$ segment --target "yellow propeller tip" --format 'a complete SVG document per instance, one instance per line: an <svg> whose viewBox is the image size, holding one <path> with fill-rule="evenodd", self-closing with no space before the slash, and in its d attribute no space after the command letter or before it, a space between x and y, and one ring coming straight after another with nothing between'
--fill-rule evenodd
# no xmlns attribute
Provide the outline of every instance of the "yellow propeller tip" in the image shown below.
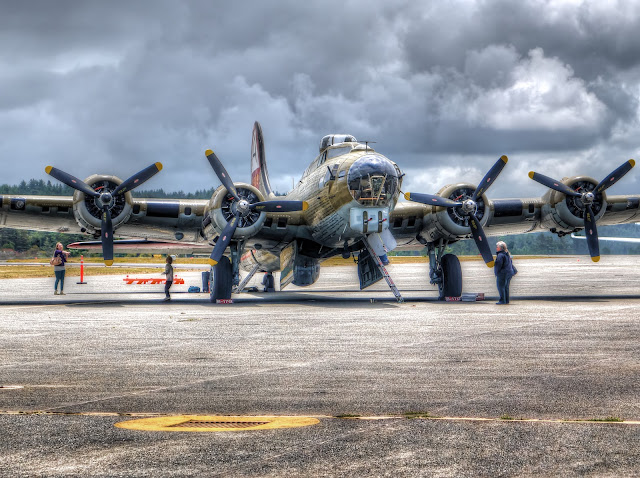
<svg viewBox="0 0 640 478"><path fill-rule="evenodd" d="M155 163L155 164L159 172L160 171L164 168L163 167L162 163L158 162Z"/></svg>
<svg viewBox="0 0 640 478"><path fill-rule="evenodd" d="M410 192L408 192L404 194L404 196L406 200L410 200Z"/></svg>
<svg viewBox="0 0 640 478"><path fill-rule="evenodd" d="M487 267L491 268L495 266L494 265L495 261L489 261L491 262L486 263Z"/></svg>
<svg viewBox="0 0 640 478"><path fill-rule="evenodd" d="M506 155L502 155L500 159L505 163L509 162L508 161L508 157Z"/></svg>
<svg viewBox="0 0 640 478"><path fill-rule="evenodd" d="M45 170L47 174L51 174L50 173L53 168L52 166L46 166Z"/></svg>
<svg viewBox="0 0 640 478"><path fill-rule="evenodd" d="M596 256L591 258L593 262L598 262L600 260L600 256Z"/></svg>
<svg viewBox="0 0 640 478"><path fill-rule="evenodd" d="M308 203L309 202L303 201L302 210L305 211L307 210L309 206Z"/></svg>
<svg viewBox="0 0 640 478"><path fill-rule="evenodd" d="M631 159L630 158L629 163L631 166L632 167L636 166L635 165L635 160Z"/></svg>
<svg viewBox="0 0 640 478"><path fill-rule="evenodd" d="M207 149L205 152L206 157L207 156L209 156L214 153L213 152L211 149Z"/></svg>
<svg viewBox="0 0 640 478"><path fill-rule="evenodd" d="M104 261L106 266L113 266L111 265L115 262L112 260L106 260Z"/></svg>
<svg viewBox="0 0 640 478"><path fill-rule="evenodd" d="M212 260L214 259L209 259L208 262L212 267L216 265L217 265L218 261Z"/></svg>
<svg viewBox="0 0 640 478"><path fill-rule="evenodd" d="M528 174L528 175L532 180L533 178L535 173L534 171L530 171Z"/></svg>

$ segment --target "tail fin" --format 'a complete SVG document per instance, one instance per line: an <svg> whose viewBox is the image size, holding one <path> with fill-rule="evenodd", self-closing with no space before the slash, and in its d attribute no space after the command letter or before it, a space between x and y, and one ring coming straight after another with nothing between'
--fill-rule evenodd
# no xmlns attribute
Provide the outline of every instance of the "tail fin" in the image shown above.
<svg viewBox="0 0 640 478"><path fill-rule="evenodd" d="M263 136L260 124L256 121L254 124L251 149L251 184L259 190L265 197L266 200L273 195L269 180L265 157Z"/></svg>

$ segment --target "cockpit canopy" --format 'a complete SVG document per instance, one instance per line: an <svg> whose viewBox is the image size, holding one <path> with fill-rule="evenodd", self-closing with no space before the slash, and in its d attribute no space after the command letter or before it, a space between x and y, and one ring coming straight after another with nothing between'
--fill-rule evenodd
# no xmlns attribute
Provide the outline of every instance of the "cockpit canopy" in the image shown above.
<svg viewBox="0 0 640 478"><path fill-rule="evenodd" d="M380 207L388 207L398 189L398 171L394 165L386 158L377 154L366 154L353 163L348 172L348 185L353 198L361 205Z"/></svg>
<svg viewBox="0 0 640 478"><path fill-rule="evenodd" d="M330 134L332 135L327 135L323 137L320 144L319 151L321 153L328 147L337 144L348 142L358 142L354 136L345 134Z"/></svg>

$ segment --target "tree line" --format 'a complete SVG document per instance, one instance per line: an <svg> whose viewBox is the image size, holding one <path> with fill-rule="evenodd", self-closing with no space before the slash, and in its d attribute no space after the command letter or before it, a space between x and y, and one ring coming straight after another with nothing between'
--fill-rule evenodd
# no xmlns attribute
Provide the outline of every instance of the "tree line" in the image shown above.
<svg viewBox="0 0 640 478"><path fill-rule="evenodd" d="M0 194L20 195L18 194L31 195L70 196L74 194L75 190L64 184L48 181L31 179L28 181L22 180L19 184L15 185L4 184L0 185ZM216 188L197 190L194 192L186 193L182 191L170 192L165 192L163 188L145 190L137 189L131 193L136 197L163 198L202 199L210 199Z"/></svg>

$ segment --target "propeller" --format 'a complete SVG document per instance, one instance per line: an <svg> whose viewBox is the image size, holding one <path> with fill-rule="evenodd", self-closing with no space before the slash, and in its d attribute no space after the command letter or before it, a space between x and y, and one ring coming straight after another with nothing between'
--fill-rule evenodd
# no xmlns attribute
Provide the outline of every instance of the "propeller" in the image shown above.
<svg viewBox="0 0 640 478"><path fill-rule="evenodd" d="M461 201L455 201L435 195L412 193L405 193L405 199L425 204L445 207L449 208L454 207L459 207L462 215L468 217L473 238L483 259L488 267L493 267L494 261L492 252L481 224L476 215L477 209L477 200L488 190L500 173L508 161L507 156L502 155L496 162L484 177L470 197Z"/></svg>
<svg viewBox="0 0 640 478"><path fill-rule="evenodd" d="M580 199L575 202L576 206L583 211L584 219L584 225L587 241L589 251L592 261L596 262L600 261L599 244L595 217L592 206L595 201L597 195L603 192L618 181L635 166L635 161L630 159L617 168L605 178L591 191L578 192L561 182L540 174L533 171L529 171L529 177L535 181L563 194Z"/></svg>
<svg viewBox="0 0 640 478"><path fill-rule="evenodd" d="M234 184L219 158L212 150L206 150L205 154L216 175L229 194L236 200L233 218L227 223L215 244L209 259L209 264L214 267L220 260L231 240L238 226L240 218L247 216L253 211L264 212L293 212L307 209L309 204L305 201L273 200L251 203L247 200L239 196Z"/></svg>
<svg viewBox="0 0 640 478"><path fill-rule="evenodd" d="M110 211L115 197L121 195L136 188L148 180L162 169L162 163L156 162L124 181L112 191L106 190L99 192L92 188L83 181L63 171L52 166L48 166L44 169L48 174L70 187L79 191L90 197L96 198L96 205L102 209L101 222L101 237L103 256L106 265L109 266L113 264L114 251L113 242L113 225Z"/></svg>

